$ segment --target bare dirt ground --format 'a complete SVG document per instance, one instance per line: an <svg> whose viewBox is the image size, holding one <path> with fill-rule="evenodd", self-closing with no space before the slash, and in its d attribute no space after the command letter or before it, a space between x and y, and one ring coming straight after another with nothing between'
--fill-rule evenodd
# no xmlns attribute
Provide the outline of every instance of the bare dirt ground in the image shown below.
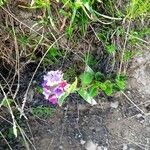
<svg viewBox="0 0 150 150"><path fill-rule="evenodd" d="M29 128L25 128L25 130L29 136L34 145L29 146L31 150L89 150L150 150L150 75L150 54L148 49L145 49L141 55L133 59L129 72L128 87L124 94L117 93L112 97L107 97L103 94L99 94L96 99L98 103L98 105L92 107L84 102L80 97L75 94L71 95L68 99L68 102L61 108L57 107L55 111L53 116L46 119L40 118L35 118L30 115L27 121ZM16 17L17 17L29 26L33 26L33 22L30 18L34 17L30 13L23 10L14 9L14 13ZM1 40L0 42L4 43L3 47L5 50L9 48L10 52L10 41L6 37L1 27L0 34ZM20 145L13 143L14 147L13 150L25 150L24 145ZM33 94L32 101L34 101L40 98L31 90L31 97ZM6 150L8 149L6 145L1 145L0 150ZM8 19L4 14L3 18ZM0 46L1 49L2 44ZM1 72L5 75L5 73Z"/></svg>

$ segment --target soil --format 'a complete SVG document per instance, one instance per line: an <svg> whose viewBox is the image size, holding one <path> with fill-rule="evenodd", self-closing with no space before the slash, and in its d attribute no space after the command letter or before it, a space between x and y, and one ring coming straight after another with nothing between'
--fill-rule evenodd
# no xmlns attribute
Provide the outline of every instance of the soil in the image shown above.
<svg viewBox="0 0 150 150"><path fill-rule="evenodd" d="M22 126L28 136L32 144L29 144L29 149L34 150L150 150L150 85L150 53L146 48L141 55L133 59L129 72L128 86L125 92L125 94L117 93L111 97L108 97L101 92L96 98L98 104L95 106L91 106L83 101L83 99L76 94L72 94L61 108L56 106L51 117L43 118L39 118L31 115L30 110L31 107L44 106L50 105L33 89L42 82L42 76L46 71L62 67L62 63L55 66L51 65L43 68L41 66L29 91L27 105L28 107L26 112L28 119L23 121L29 126ZM27 64L20 74L24 75L21 81L21 93L19 93L17 100L20 101L32 75L38 63L34 62ZM25 10L19 9L16 6L14 14L17 17L27 25L31 27L34 23L32 13ZM5 41L3 48L12 51L13 48L10 41L6 44L8 42L6 38L8 36L0 27L0 43ZM11 145L14 150L26 150L27 148L21 139L11 139L12 141ZM8 66L1 63L1 72L6 78L5 74L8 74L8 68L12 65L14 61L12 56L9 56L11 63L7 61ZM67 71L67 68L71 67L72 61L80 64L79 58L73 58L74 54L70 59L64 60L63 66ZM6 131L9 127L8 123L2 119L0 120L1 126L1 132ZM0 150L5 150L9 149L4 139L0 141ZM7 110L1 110L1 115L9 120ZM86 47L86 41L82 46L80 45L77 49L82 49ZM65 45L66 42L64 38L61 45ZM80 67L77 71L78 73L84 68ZM7 73L3 73L4 67L6 72ZM1 26L4 26L1 21ZM1 17L0 20L4 20Z"/></svg>

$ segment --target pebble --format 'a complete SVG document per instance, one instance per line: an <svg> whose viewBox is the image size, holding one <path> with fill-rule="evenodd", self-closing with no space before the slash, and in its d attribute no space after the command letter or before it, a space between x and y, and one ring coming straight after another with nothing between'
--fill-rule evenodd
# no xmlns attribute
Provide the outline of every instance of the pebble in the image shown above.
<svg viewBox="0 0 150 150"><path fill-rule="evenodd" d="M87 142L81 139L80 142L83 146L84 144Z"/></svg>
<svg viewBox="0 0 150 150"><path fill-rule="evenodd" d="M138 118L142 117L142 114L137 114L136 117Z"/></svg>
<svg viewBox="0 0 150 150"><path fill-rule="evenodd" d="M127 150L128 148L127 144L123 144L123 146L122 150Z"/></svg>
<svg viewBox="0 0 150 150"><path fill-rule="evenodd" d="M107 147L102 146L98 146L96 150L108 150Z"/></svg>
<svg viewBox="0 0 150 150"><path fill-rule="evenodd" d="M111 102L110 105L110 107L115 108L115 109L118 108L119 104L119 102L117 101L113 102Z"/></svg>
<svg viewBox="0 0 150 150"><path fill-rule="evenodd" d="M85 144L85 149L88 150L97 150L97 148L98 144L93 142L94 141L89 140L91 141L87 141Z"/></svg>

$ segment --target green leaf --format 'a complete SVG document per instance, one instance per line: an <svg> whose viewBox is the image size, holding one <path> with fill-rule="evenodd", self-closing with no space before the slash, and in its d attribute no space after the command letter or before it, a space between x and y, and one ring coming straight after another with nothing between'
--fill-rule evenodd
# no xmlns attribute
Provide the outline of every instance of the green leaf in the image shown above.
<svg viewBox="0 0 150 150"><path fill-rule="evenodd" d="M92 87L89 93L90 96L93 97L97 95L98 93L98 88L96 87Z"/></svg>
<svg viewBox="0 0 150 150"><path fill-rule="evenodd" d="M3 4L7 1L5 0L0 0L0 6L5 5Z"/></svg>
<svg viewBox="0 0 150 150"><path fill-rule="evenodd" d="M107 86L105 87L112 87L113 84L112 83L110 80L107 80L103 83Z"/></svg>
<svg viewBox="0 0 150 150"><path fill-rule="evenodd" d="M111 45L107 45L106 48L107 52L110 54L114 53L116 50L116 46L112 44Z"/></svg>
<svg viewBox="0 0 150 150"><path fill-rule="evenodd" d="M61 106L62 106L62 105L67 97L69 96L69 93L65 93L65 94L61 96L58 100L58 105Z"/></svg>
<svg viewBox="0 0 150 150"><path fill-rule="evenodd" d="M105 84L101 82L99 82L98 85L101 89L101 90L105 91L103 90L107 90L105 89L107 88Z"/></svg>
<svg viewBox="0 0 150 150"><path fill-rule="evenodd" d="M106 87L106 89L104 91L106 95L111 96L113 93L113 84L110 80L106 80L104 83Z"/></svg>
<svg viewBox="0 0 150 150"><path fill-rule="evenodd" d="M77 83L78 81L76 77L75 80L70 86L67 91L69 94L75 92L77 88Z"/></svg>
<svg viewBox="0 0 150 150"><path fill-rule="evenodd" d="M81 74L80 78L82 82L83 85L87 85L91 83L92 82L94 77L93 73L87 72L83 72L85 73Z"/></svg>
<svg viewBox="0 0 150 150"><path fill-rule="evenodd" d="M98 81L102 80L103 78L104 80L104 74L100 73L102 72L97 72L95 75L95 79Z"/></svg>
<svg viewBox="0 0 150 150"><path fill-rule="evenodd" d="M49 55L53 57L59 56L60 55L57 49L55 48L51 48L49 52Z"/></svg>
<svg viewBox="0 0 150 150"><path fill-rule="evenodd" d="M36 90L39 94L43 94L43 88L41 87L37 87Z"/></svg>
<svg viewBox="0 0 150 150"><path fill-rule="evenodd" d="M116 79L116 84L120 90L125 90L126 86L125 81L123 80Z"/></svg>
<svg viewBox="0 0 150 150"><path fill-rule="evenodd" d="M88 93L88 92L81 88L81 90L80 88L78 92L81 97L87 102L92 105L96 105L98 103L92 98L94 97L91 97Z"/></svg>
<svg viewBox="0 0 150 150"><path fill-rule="evenodd" d="M113 93L113 89L109 87L104 91L106 95L111 96Z"/></svg>

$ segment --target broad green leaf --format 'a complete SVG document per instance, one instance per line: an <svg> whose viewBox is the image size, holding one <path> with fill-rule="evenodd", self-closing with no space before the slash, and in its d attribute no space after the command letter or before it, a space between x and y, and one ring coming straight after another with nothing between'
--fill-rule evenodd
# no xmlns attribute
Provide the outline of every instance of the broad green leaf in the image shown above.
<svg viewBox="0 0 150 150"><path fill-rule="evenodd" d="M116 84L119 88L121 90L125 90L126 86L125 81L117 79L116 80Z"/></svg>
<svg viewBox="0 0 150 150"><path fill-rule="evenodd" d="M103 83L107 86L105 87L112 87L113 85L111 81L109 80L107 80Z"/></svg>
<svg viewBox="0 0 150 150"><path fill-rule="evenodd" d="M109 96L111 96L113 93L113 89L109 87L105 90L104 89L105 94Z"/></svg>
<svg viewBox="0 0 150 150"><path fill-rule="evenodd" d="M90 96L93 97L97 95L98 93L98 88L96 87L92 87L89 93Z"/></svg>
<svg viewBox="0 0 150 150"><path fill-rule="evenodd" d="M104 83L106 87L105 91L104 89L105 94L107 94L109 96L113 94L113 85L111 81L110 80L106 80Z"/></svg>
<svg viewBox="0 0 150 150"><path fill-rule="evenodd" d="M91 73L89 72L83 72L85 73L81 74L80 78L82 82L83 85L87 85L91 83L94 77L95 76Z"/></svg>
<svg viewBox="0 0 150 150"><path fill-rule="evenodd" d="M81 97L87 102L92 105L96 105L98 103L93 99L94 98L90 96L87 91L83 90L85 89L80 89L78 92Z"/></svg>
<svg viewBox="0 0 150 150"><path fill-rule="evenodd" d="M100 89L104 91L105 89L106 91L106 87L107 88L105 84L101 82L99 82L98 85L100 88Z"/></svg>
<svg viewBox="0 0 150 150"><path fill-rule="evenodd" d="M75 8L77 9L81 7L82 6L82 2L79 0L77 0L75 3Z"/></svg>

